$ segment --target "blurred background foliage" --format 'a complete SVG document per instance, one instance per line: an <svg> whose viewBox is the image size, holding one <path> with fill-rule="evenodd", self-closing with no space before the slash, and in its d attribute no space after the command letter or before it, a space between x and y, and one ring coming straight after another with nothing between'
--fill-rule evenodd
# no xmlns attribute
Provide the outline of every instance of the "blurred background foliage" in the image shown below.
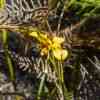
<svg viewBox="0 0 100 100"><path fill-rule="evenodd" d="M41 100L40 96L41 97L43 97L43 100L48 100L52 98L59 100L72 100L73 97L74 99L75 100L86 100L85 98L89 98L87 100L99 100L100 96L98 93L100 92L100 73L99 75L100 67L100 60L99 62L100 56L100 34L99 36L100 30L100 0L48 0L48 4L46 9L45 12L48 10L47 16L43 15L39 16L36 15L38 13L32 14L37 16L33 18L33 23L31 23L32 19L31 21L25 20L24 21L24 16L28 16L27 15L25 11L20 21L20 16L17 16L15 12L13 14L16 20L16 15L18 20L16 25L15 23L11 24L7 24L6 28L6 24L0 24L0 33L1 31L0 38L0 49L2 49L4 49L4 53L2 50L0 52L0 69L4 68L8 74L10 81L13 81L14 86L18 88L19 81L15 83L16 79L19 80L24 84L24 83L29 84L24 80L28 79L29 83L33 83L27 88L32 87L33 90L27 90L29 94L31 91L31 97L33 93L36 96L34 96L36 100ZM49 56L50 58L46 60L46 56L41 58L39 54L40 52L40 48L38 49L36 45L36 40L29 36L28 33L30 33L34 31L37 33L41 32L49 34L49 36L50 40L53 35L51 35L56 33L57 36L61 36L65 39L64 48L64 49L68 50L68 57L65 61L61 62L62 61L57 61L52 57ZM4 8L5 2L4 0L0 0L0 8ZM33 73L29 73L30 70L34 71L34 68L36 72L37 71L35 75ZM52 71L56 71L56 77L55 75ZM20 80L20 75L22 76L26 79L21 78ZM33 1L37 4L34 5L38 5L36 0ZM33 99L29 99L30 97L26 100L35 100ZM42 21L37 19L42 18ZM48 69L51 71L46 72L47 70ZM27 98L27 93L25 91L26 95L25 95ZM33 63L35 63L33 69ZM19 87L23 87L21 84ZM2 29L2 25L5 25L3 27ZM20 100L17 96L16 98ZM0 17L1 20L3 18L1 17ZM16 89L13 91L16 92ZM25 10L27 11L27 7ZM23 13L24 9L23 11L20 13ZM35 69L35 68L35 67L39 69ZM24 88L22 88L23 90L24 92ZM40 3L41 0L39 0ZM10 50L10 55L9 53ZM3 57L1 56L4 55ZM34 58L35 60L32 59ZM3 61L5 60L6 62ZM50 74L51 76L48 75ZM85 92L88 91L90 92ZM89 99L92 98L94 99Z"/></svg>

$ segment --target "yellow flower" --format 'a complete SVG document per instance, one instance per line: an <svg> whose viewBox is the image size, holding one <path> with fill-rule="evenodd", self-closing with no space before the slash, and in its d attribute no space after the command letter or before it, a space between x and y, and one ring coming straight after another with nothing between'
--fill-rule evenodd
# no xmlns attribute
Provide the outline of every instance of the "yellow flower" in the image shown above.
<svg viewBox="0 0 100 100"><path fill-rule="evenodd" d="M40 33L38 39L40 43L45 44L50 44L51 42L47 35L47 34Z"/></svg>
<svg viewBox="0 0 100 100"><path fill-rule="evenodd" d="M61 44L65 41L64 38L60 37L55 37L57 36L53 37L52 42L52 46L53 50L55 48L61 48Z"/></svg>
<svg viewBox="0 0 100 100"><path fill-rule="evenodd" d="M49 37L48 35L41 32L40 32L35 31L31 33L28 35L32 36L32 37L37 39L39 43L40 46L39 46L41 50L41 54L40 52L41 56L48 55L49 51L51 51L54 57L58 60L65 60L66 59L68 55L68 51L64 49L63 50L61 44L65 41L64 38L55 36L54 37L52 36Z"/></svg>
<svg viewBox="0 0 100 100"><path fill-rule="evenodd" d="M65 60L68 56L68 51L64 49L55 49L54 51L53 49L53 54L56 59L59 60Z"/></svg>

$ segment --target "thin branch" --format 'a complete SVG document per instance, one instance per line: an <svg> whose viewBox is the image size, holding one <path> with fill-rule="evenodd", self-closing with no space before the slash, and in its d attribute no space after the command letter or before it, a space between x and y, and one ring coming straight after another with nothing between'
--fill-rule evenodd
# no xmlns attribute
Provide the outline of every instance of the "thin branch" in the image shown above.
<svg viewBox="0 0 100 100"><path fill-rule="evenodd" d="M0 29L19 29L19 26L15 25L0 25Z"/></svg>

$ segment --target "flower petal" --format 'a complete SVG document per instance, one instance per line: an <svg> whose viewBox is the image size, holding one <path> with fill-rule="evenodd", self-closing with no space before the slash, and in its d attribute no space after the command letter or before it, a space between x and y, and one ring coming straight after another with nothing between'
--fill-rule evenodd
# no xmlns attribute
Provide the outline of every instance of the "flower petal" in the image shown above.
<svg viewBox="0 0 100 100"><path fill-rule="evenodd" d="M34 32L29 33L29 36L36 38L38 38L38 33L36 31L32 31Z"/></svg>
<svg viewBox="0 0 100 100"><path fill-rule="evenodd" d="M43 48L41 51L41 56L48 55L48 49L47 48Z"/></svg>
<svg viewBox="0 0 100 100"><path fill-rule="evenodd" d="M54 49L61 48L61 45L57 43L52 43L51 48Z"/></svg>
<svg viewBox="0 0 100 100"><path fill-rule="evenodd" d="M52 41L55 43L61 44L62 43L65 41L64 38L60 37L54 37Z"/></svg>
<svg viewBox="0 0 100 100"><path fill-rule="evenodd" d="M65 60L68 56L68 51L64 49L55 49L54 51L53 49L53 54L56 59L59 60Z"/></svg>

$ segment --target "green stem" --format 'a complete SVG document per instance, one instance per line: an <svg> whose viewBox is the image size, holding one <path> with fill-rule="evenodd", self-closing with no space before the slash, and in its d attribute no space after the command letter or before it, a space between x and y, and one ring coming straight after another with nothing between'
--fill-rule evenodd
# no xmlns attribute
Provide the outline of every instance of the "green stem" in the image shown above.
<svg viewBox="0 0 100 100"><path fill-rule="evenodd" d="M47 74L43 74L40 84L38 91L38 93L37 100L41 100L41 97L40 99L42 91L45 79L46 75Z"/></svg>
<svg viewBox="0 0 100 100"><path fill-rule="evenodd" d="M9 71L10 75L10 78L12 81L15 80L14 75L15 77L14 72L14 71L13 67L12 62L8 53L7 54L7 50L5 53L6 57L6 59Z"/></svg>
<svg viewBox="0 0 100 100"><path fill-rule="evenodd" d="M14 72L12 62L8 53L8 48L7 39L8 35L7 31L3 29L2 31L3 37L3 41L5 52L6 61L7 63L10 75L10 79L13 80L14 80Z"/></svg>

